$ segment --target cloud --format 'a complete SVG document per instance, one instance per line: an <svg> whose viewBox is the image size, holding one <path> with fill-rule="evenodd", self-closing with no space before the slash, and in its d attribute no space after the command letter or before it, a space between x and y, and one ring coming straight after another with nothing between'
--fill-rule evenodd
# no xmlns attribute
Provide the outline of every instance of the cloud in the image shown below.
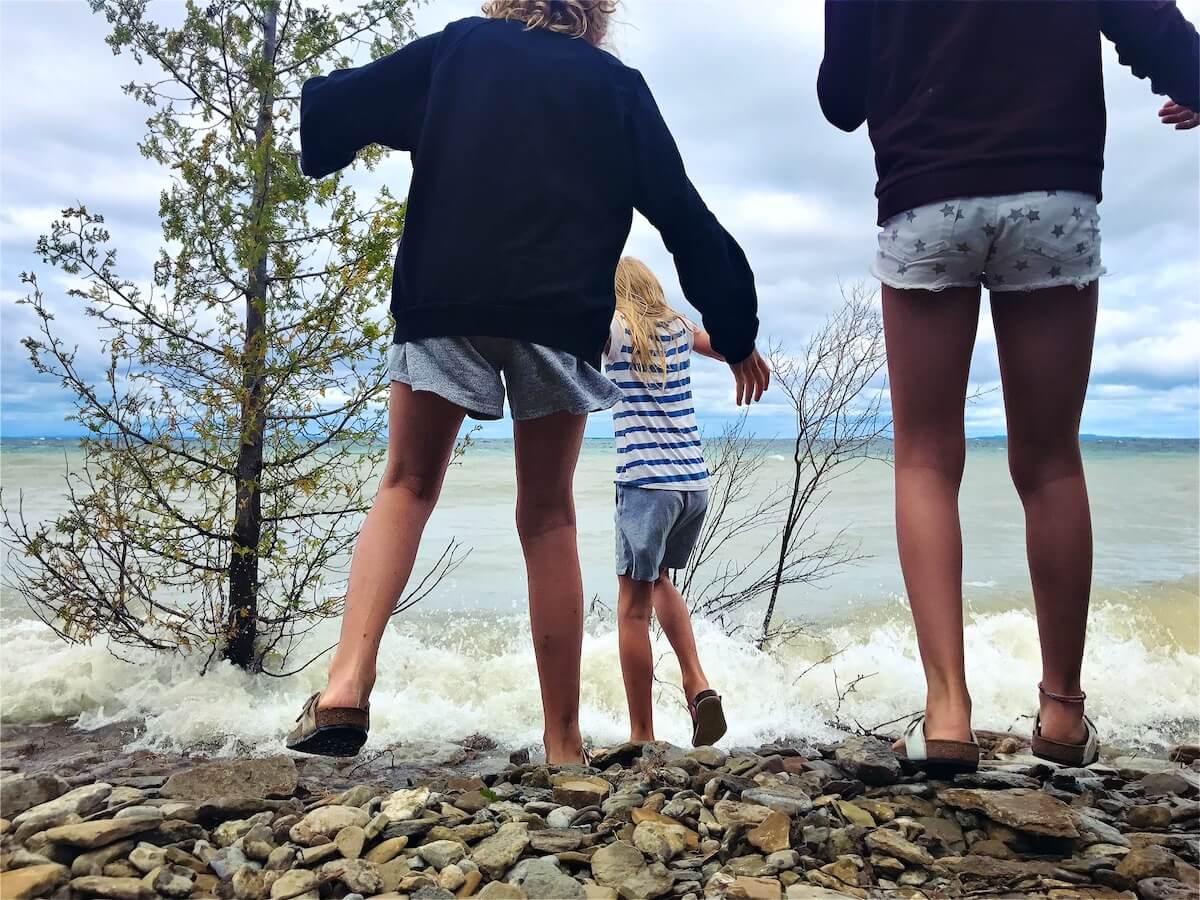
<svg viewBox="0 0 1200 900"><path fill-rule="evenodd" d="M864 129L848 136L825 123L816 104L814 81L822 50L822 21L817 3L624 0L612 33L616 54L644 73L704 199L743 245L755 270L764 335L797 347L839 302L839 287L866 280L874 246L873 157ZM123 94L119 86L139 75L129 56L114 56L105 44L106 24L83 4L0 4L0 135L4 159L0 177L0 296L2 423L5 433L61 432L62 394L56 384L33 376L17 342L34 324L14 299L22 294L16 273L40 266L31 254L32 242L62 207L82 201L107 216L125 275L144 281L159 243L157 211L165 174L135 149L144 130L145 108ZM1197 435L1200 358L1200 259L1200 157L1196 135L1159 127L1155 113L1161 101L1119 64L1107 42L1104 55L1109 124L1103 214L1103 255L1110 274L1102 283L1093 377L1082 427L1092 433ZM695 383L698 407L714 423L732 415L732 380L721 366L698 364ZM688 310L658 234L638 217L627 250L645 259L661 277L673 302ZM478 0L433 0L414 9L419 32L427 33L478 11ZM984 311L971 376L976 392L998 385L995 338ZM966 413L974 434L994 434L1004 429L1001 395L984 392ZM363 192L385 182L403 196L410 172L406 155L394 154L377 169L354 180ZM89 324L63 299L55 312L72 336L87 340ZM763 430L786 427L786 413L776 399L754 412ZM1200 0L1188 0L1180 6L1193 21L1200 21ZM607 431L606 417L597 416L591 433ZM169 5L153 8L158 15L174 15Z"/></svg>

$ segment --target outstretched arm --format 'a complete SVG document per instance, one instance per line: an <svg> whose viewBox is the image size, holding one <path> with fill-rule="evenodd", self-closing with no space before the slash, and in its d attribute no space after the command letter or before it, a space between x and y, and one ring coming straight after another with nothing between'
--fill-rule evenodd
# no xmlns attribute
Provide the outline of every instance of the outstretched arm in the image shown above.
<svg viewBox="0 0 1200 900"><path fill-rule="evenodd" d="M768 365L756 349L752 354L740 363L729 365L735 379L735 401L738 406L758 401L769 386L770 374ZM693 350L702 355L726 363L725 358L712 347L708 333L689 322L689 327L693 328L692 343Z"/></svg>
<svg viewBox="0 0 1200 900"><path fill-rule="evenodd" d="M1167 96L1178 105L1193 111L1200 109L1200 39L1195 28L1180 12L1174 3L1163 0L1107 0L1098 4L1102 31L1115 45L1120 61L1131 69L1136 76L1150 79L1151 89L1156 93Z"/></svg>
<svg viewBox="0 0 1200 900"><path fill-rule="evenodd" d="M440 37L440 33L415 40L390 54L361 67L333 71L330 75L310 78L303 84L300 116L301 168L304 174L316 178L323 177L352 163L357 153L369 144L378 143L398 150L412 150L419 136L429 83L433 55Z"/></svg>
<svg viewBox="0 0 1200 900"><path fill-rule="evenodd" d="M757 302L753 274L740 246L725 230L704 203L686 173L678 149L640 73L632 72L629 118L634 170L634 204L659 231L674 260L685 297L699 310L717 351L728 360L739 362L752 354L758 329Z"/></svg>

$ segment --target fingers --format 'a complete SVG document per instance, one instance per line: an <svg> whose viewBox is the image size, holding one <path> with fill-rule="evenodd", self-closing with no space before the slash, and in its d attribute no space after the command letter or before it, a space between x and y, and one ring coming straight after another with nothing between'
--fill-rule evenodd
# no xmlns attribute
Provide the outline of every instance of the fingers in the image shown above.
<svg viewBox="0 0 1200 900"><path fill-rule="evenodd" d="M1163 124L1174 125L1175 130L1189 130L1200 125L1200 114L1173 101L1169 101L1163 105L1158 114Z"/></svg>

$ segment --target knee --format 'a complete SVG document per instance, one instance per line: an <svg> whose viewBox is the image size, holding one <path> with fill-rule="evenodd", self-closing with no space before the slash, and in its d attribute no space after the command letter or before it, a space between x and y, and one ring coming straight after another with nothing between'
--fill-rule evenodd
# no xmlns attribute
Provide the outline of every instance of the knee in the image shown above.
<svg viewBox="0 0 1200 900"><path fill-rule="evenodd" d="M645 582L637 582L629 579L630 584L628 588L623 590L618 605L618 619L628 623L649 625L653 610L653 583Z"/></svg>
<svg viewBox="0 0 1200 900"><path fill-rule="evenodd" d="M950 431L938 430L919 430L907 433L896 432L894 444L894 457L897 470L914 469L930 470L956 484L961 483L965 466L966 445L964 433L960 430Z"/></svg>
<svg viewBox="0 0 1200 900"><path fill-rule="evenodd" d="M389 462L380 481L379 491L402 491L421 505L431 508L435 505L440 492L441 482L440 476L407 469L403 466Z"/></svg>
<svg viewBox="0 0 1200 900"><path fill-rule="evenodd" d="M518 493L516 509L516 526L520 540L525 541L562 528L574 528L576 524L575 510L572 495L568 491L561 494L540 493L535 495Z"/></svg>
<svg viewBox="0 0 1200 900"><path fill-rule="evenodd" d="M1082 464L1077 433L1039 436L1035 438L1010 436L1008 444L1008 457L1010 474L1016 490L1021 497L1032 495L1049 483L1057 480L1082 474Z"/></svg>

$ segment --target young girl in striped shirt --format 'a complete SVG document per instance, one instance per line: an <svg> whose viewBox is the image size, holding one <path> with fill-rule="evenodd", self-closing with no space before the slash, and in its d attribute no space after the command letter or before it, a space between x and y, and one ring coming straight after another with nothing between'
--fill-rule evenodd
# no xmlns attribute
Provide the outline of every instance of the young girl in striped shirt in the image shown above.
<svg viewBox="0 0 1200 900"><path fill-rule="evenodd" d="M710 687L699 660L687 606L668 575L668 570L684 568L703 527L707 503L708 474L692 400L690 365L691 351L724 361L712 347L707 333L669 307L658 280L642 262L627 256L620 260L616 274L616 309L605 354L607 372L623 396L612 409L616 450L616 547L620 657L631 721L631 741L654 741L652 700L653 662L649 634L650 614L656 614L681 666L683 687L693 720L693 746L711 745L725 733L726 725L720 698ZM739 389L738 403L760 399L761 390L744 397Z"/></svg>

